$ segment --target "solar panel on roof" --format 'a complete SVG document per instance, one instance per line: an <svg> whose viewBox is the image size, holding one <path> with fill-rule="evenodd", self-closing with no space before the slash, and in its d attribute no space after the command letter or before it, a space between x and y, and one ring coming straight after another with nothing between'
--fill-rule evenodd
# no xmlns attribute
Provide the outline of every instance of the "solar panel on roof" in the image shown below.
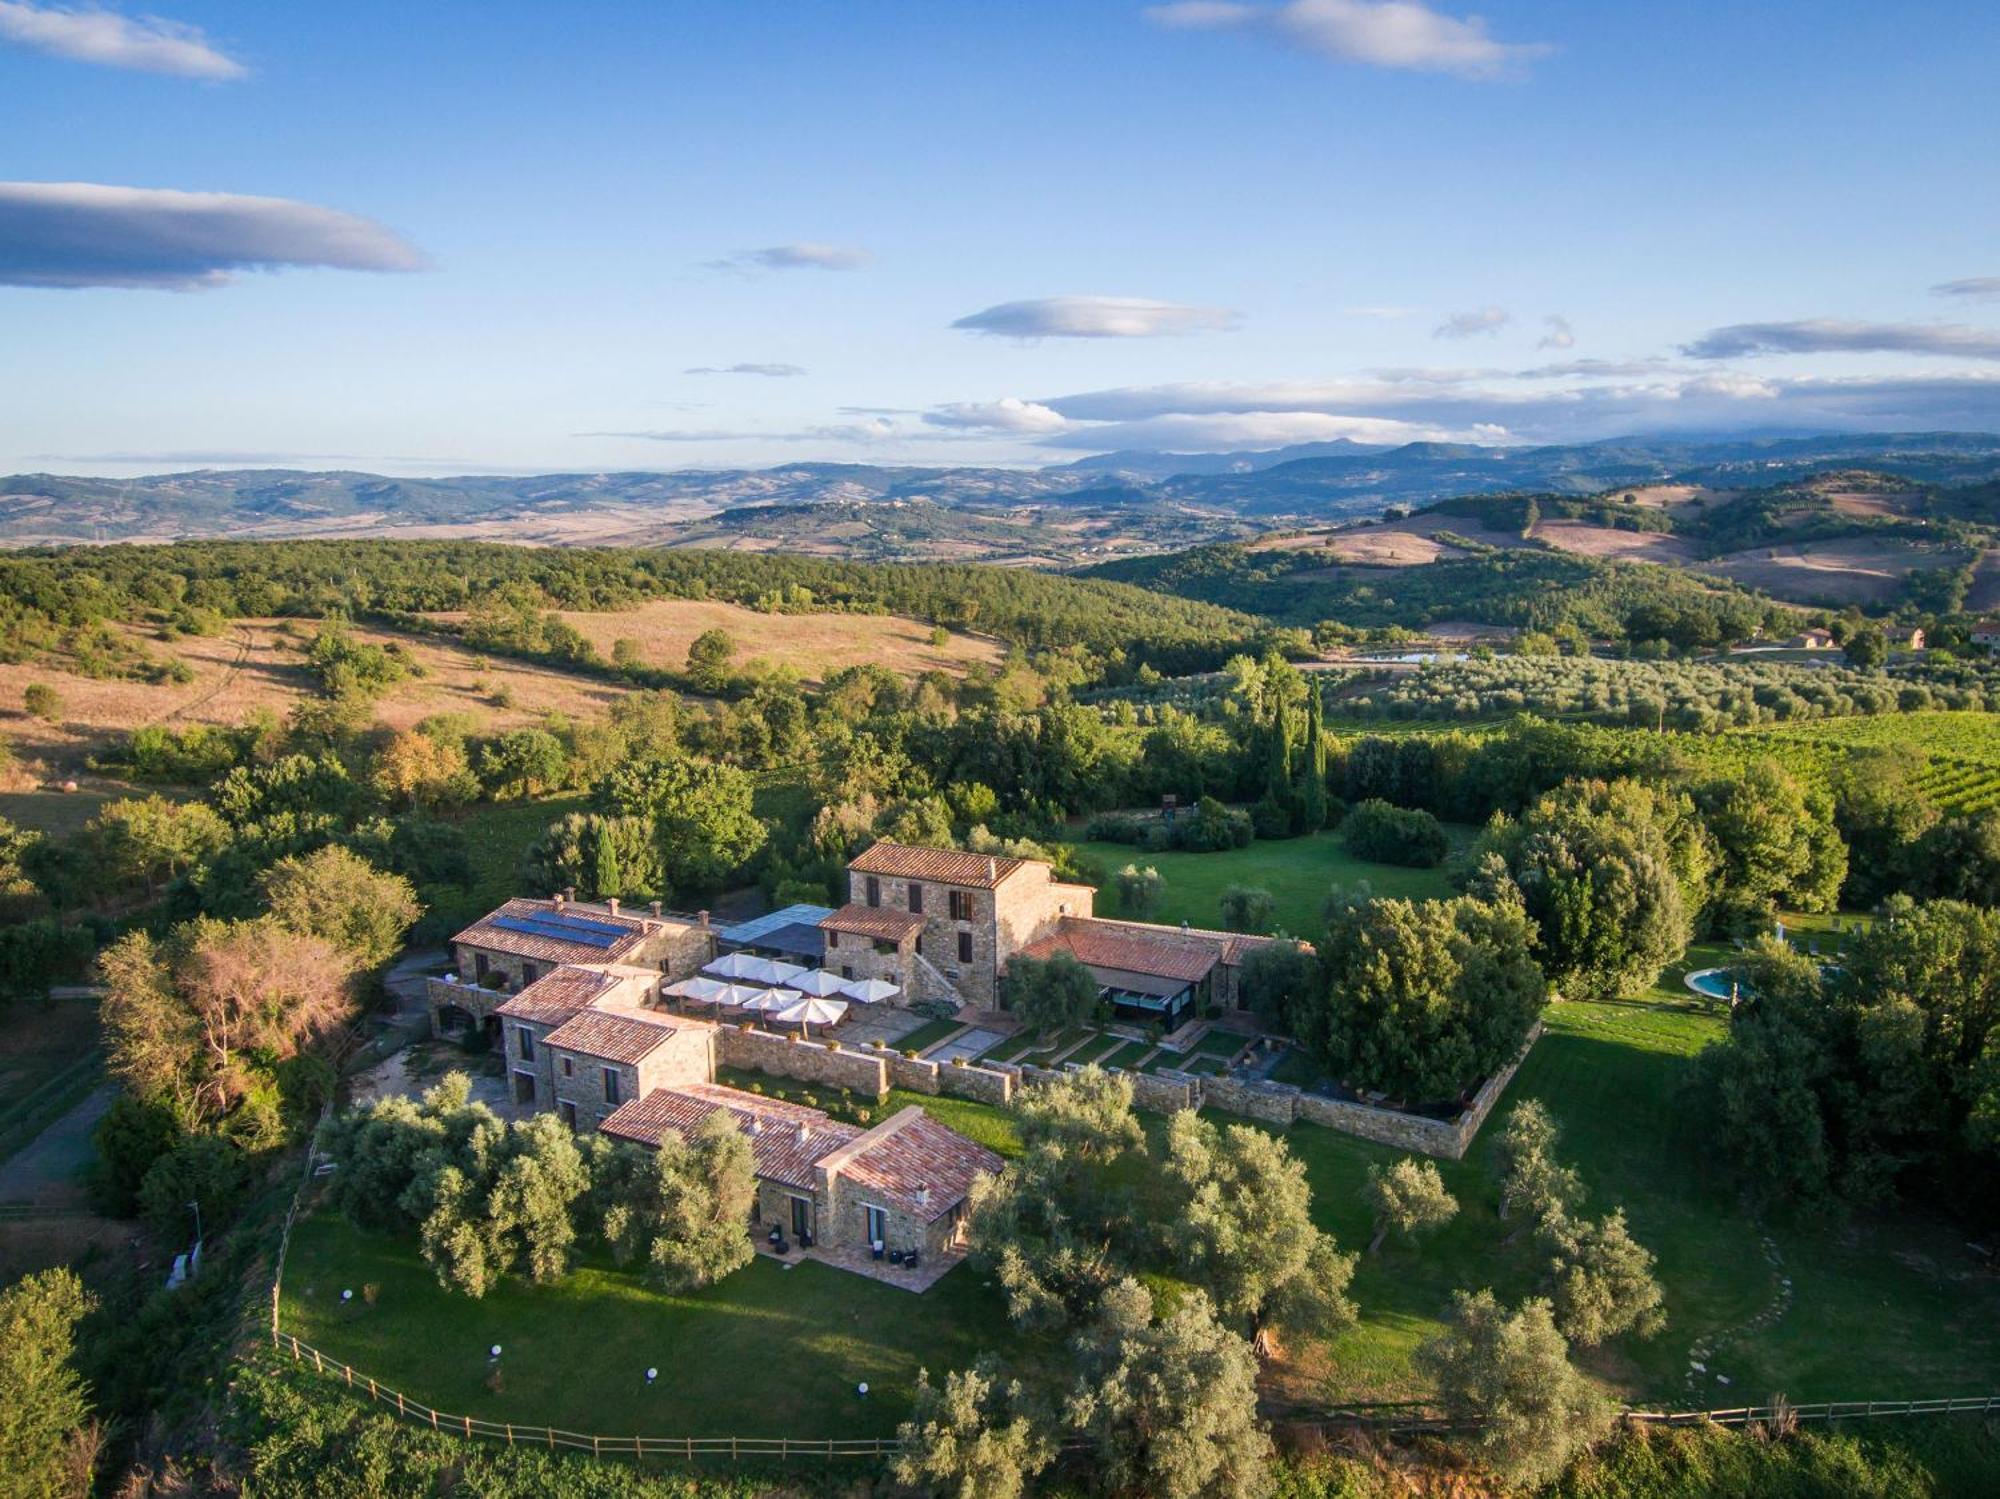
<svg viewBox="0 0 2000 1499"><path fill-rule="evenodd" d="M602 948L608 948L627 933L622 929L602 930L593 931L536 919L500 915L491 921L495 927L518 933Z"/></svg>
<svg viewBox="0 0 2000 1499"><path fill-rule="evenodd" d="M569 912L552 912L529 918L566 928L571 928L609 935L615 938L626 935L630 928L613 922L596 920Z"/></svg>

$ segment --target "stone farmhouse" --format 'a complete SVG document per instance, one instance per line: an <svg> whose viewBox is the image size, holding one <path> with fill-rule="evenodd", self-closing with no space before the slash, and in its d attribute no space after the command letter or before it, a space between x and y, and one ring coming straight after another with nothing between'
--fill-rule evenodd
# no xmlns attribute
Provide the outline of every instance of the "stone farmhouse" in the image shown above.
<svg viewBox="0 0 2000 1499"><path fill-rule="evenodd" d="M517 1106L556 1111L570 1126L657 1148L668 1133L684 1134L720 1110L735 1118L750 1139L758 1177L757 1230L775 1229L834 1258L872 1257L879 1246L937 1265L960 1250L967 1201L978 1176L998 1171L1001 1159L911 1107L866 1130L820 1111L717 1084L728 1042L750 1039L665 1007L661 987L694 974L724 950L763 953L894 986L901 1001L942 1000L969 1018L1004 1009L1009 962L1066 952L1088 966L1117 1016L1178 1030L1209 1006L1240 1007L1242 959L1273 939L1094 917L1092 888L1058 881L1046 862L881 842L850 861L848 903L837 909L798 905L729 928L652 907L643 914L560 895L511 899L452 938L453 972L428 984L434 1030L485 1029L505 1059L509 1093Z"/></svg>
<svg viewBox="0 0 2000 1499"><path fill-rule="evenodd" d="M663 1008L659 992L663 977L692 973L715 949L706 922L623 915L610 906L556 899L511 901L452 939L459 975L431 983L433 1021L440 1029L476 1023L494 1026L515 1103L555 1111L572 1126L657 1149L669 1132L685 1135L719 1110L734 1118L750 1141L759 1188L751 1232L762 1238L772 1230L836 1263L865 1264L890 1253L911 1267L945 1268L961 1254L967 1201L977 1178L999 1171L1001 1159L910 1106L870 1129L834 1120L823 1111L716 1084L719 1027Z"/></svg>

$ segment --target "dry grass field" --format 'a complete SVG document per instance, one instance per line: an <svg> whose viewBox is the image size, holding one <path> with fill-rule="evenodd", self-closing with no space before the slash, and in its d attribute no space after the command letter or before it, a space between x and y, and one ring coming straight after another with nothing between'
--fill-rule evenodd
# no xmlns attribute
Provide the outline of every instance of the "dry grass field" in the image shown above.
<svg viewBox="0 0 2000 1499"><path fill-rule="evenodd" d="M930 627L903 617L850 614L798 615L769 614L722 602L658 599L632 610L613 613L565 612L560 617L588 638L607 660L620 637L638 641L647 665L674 670L684 665L689 644L706 629L721 628L736 641L739 668L757 660L793 668L807 681L818 681L834 671L856 664L877 664L909 677L934 668L958 675L974 664L998 662L1001 652L995 641L954 633L942 647L930 644Z"/></svg>
<svg viewBox="0 0 2000 1499"><path fill-rule="evenodd" d="M1517 534L1486 528L1470 517L1435 514L1424 514L1385 524L1351 525L1323 531L1283 534L1260 538L1247 543L1248 550L1281 550L1324 554L1329 564L1389 567L1419 566L1444 558L1468 555L1446 540L1437 539L1440 531L1490 547L1517 548L1524 544Z"/></svg>
<svg viewBox="0 0 2000 1499"><path fill-rule="evenodd" d="M0 664L0 734L20 762L0 780L0 800L14 820L38 826L63 826L88 816L102 800L126 789L88 773L84 762L118 735L143 725L236 725L261 709L282 717L314 688L302 656L317 627L310 621L244 620L222 635L161 641L134 630L132 638L157 660L179 659L194 673L186 684L157 684L77 675L52 662ZM931 646L929 628L905 618L855 615L776 616L717 602L658 601L623 613L564 615L608 657L615 639L636 638L650 664L678 669L694 636L719 625L737 639L739 667L758 661L791 667L811 681L847 665L873 661L907 676L935 668L955 673L1001 657L995 642L957 633L943 646ZM406 729L437 713L468 713L488 732L533 723L552 712L580 718L600 713L626 689L608 681L477 652L455 643L360 626L354 636L369 643L399 642L420 667L420 674L393 687L376 704L376 725L387 730ZM56 722L34 719L23 710L24 690L38 681L56 688L62 703ZM81 790L60 798L41 789L45 781L79 778Z"/></svg>
<svg viewBox="0 0 2000 1499"><path fill-rule="evenodd" d="M1667 533L1635 531L1594 525L1579 520L1549 519L1539 522L1533 532L1533 539L1556 549L1600 560L1653 562L1668 565L1685 565L1694 558L1694 552L1684 541Z"/></svg>
<svg viewBox="0 0 2000 1499"><path fill-rule="evenodd" d="M1961 565L1970 558L1966 552L1893 537L1845 539L1757 548L1698 565L1700 569L1767 592L1779 598L1808 603L1878 605L1895 601L1908 575L1921 569Z"/></svg>
<svg viewBox="0 0 2000 1499"><path fill-rule="evenodd" d="M282 716L313 688L302 654L316 627L304 621L236 621L224 635L162 642L134 633L152 656L184 660L195 676L188 684L159 684L90 678L62 671L53 663L0 664L0 731L22 757L40 760L51 771L75 771L83 759L115 734L152 723L235 725L260 708ZM401 642L422 669L422 675L395 686L378 703L378 723L390 729L406 728L437 712L468 712L494 728L534 722L550 710L579 716L600 711L622 690L612 685L498 657L486 658L459 646L372 628L356 628L355 637L373 643ZM57 722L45 723L22 712L23 691L33 682L46 682L58 691L63 704Z"/></svg>

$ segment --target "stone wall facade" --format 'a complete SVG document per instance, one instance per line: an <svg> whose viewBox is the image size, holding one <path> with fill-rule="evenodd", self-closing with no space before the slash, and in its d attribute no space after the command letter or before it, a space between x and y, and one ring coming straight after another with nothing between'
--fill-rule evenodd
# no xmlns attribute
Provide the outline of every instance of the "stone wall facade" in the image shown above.
<svg viewBox="0 0 2000 1499"><path fill-rule="evenodd" d="M764 1032L723 1026L717 1033L719 1063L852 1091L873 1101L880 1101L888 1092L889 1063L879 1052L842 1049L835 1051L818 1042L791 1039Z"/></svg>
<svg viewBox="0 0 2000 1499"><path fill-rule="evenodd" d="M961 999L990 1009L999 1007L999 974L1010 954L1042 935L1063 915L1091 916L1095 893L1092 887L1055 882L1047 864L1031 861L1019 866L993 887L957 885L849 870L849 898L852 902L921 915L924 923L914 949L955 988ZM890 978L910 992L922 988L913 974L907 979ZM912 886L920 888L913 907ZM829 953L828 966L837 966Z"/></svg>
<svg viewBox="0 0 2000 1499"><path fill-rule="evenodd" d="M433 1036L444 1034L447 1028L444 1017L447 1011L455 1010L469 1016L474 1028L484 1027L496 1008L510 997L510 992L432 976L425 981Z"/></svg>
<svg viewBox="0 0 2000 1499"><path fill-rule="evenodd" d="M538 1054L547 1057L547 1085L556 1107L579 1131L594 1131L620 1103L641 1097L658 1088L711 1080L713 1076L716 1030L705 1023L676 1018L672 1034L637 1064L621 1063L560 1047L537 1045ZM617 1074L616 1100L607 1096L609 1072ZM510 1067L517 1065L510 1056Z"/></svg>

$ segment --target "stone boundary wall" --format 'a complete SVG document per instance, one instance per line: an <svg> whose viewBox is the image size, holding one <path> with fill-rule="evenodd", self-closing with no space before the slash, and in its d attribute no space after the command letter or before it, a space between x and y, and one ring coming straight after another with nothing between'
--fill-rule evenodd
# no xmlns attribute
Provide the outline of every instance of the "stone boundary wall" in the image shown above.
<svg viewBox="0 0 2000 1499"><path fill-rule="evenodd" d="M1288 1084L1191 1074L1164 1067L1151 1074L1129 1073L1136 1107L1161 1114L1205 1106L1283 1128L1301 1120L1396 1148L1454 1160L1461 1159L1543 1031L1537 1020L1515 1060L1492 1074L1457 1119L1440 1120L1307 1092ZM958 1066L908 1058L888 1049L832 1050L820 1043L724 1026L718 1030L720 1061L726 1065L851 1090L880 1102L891 1086L930 1096L949 1095L1001 1107L1011 1106L1021 1088L1049 1081L1067 1072L1014 1063Z"/></svg>
<svg viewBox="0 0 2000 1499"><path fill-rule="evenodd" d="M949 1064L937 1067L938 1090L942 1093L996 1106L1011 1106L1016 1095L1016 1076L1000 1068L968 1064L963 1066Z"/></svg>
<svg viewBox="0 0 2000 1499"><path fill-rule="evenodd" d="M851 1090L878 1102L889 1092L888 1063L877 1051L834 1050L819 1042L791 1039L760 1031L746 1031L726 1025L718 1031L720 1060L726 1065Z"/></svg>
<svg viewBox="0 0 2000 1499"><path fill-rule="evenodd" d="M1232 1085L1239 1089L1258 1087L1255 1117L1279 1123L1273 1115L1260 1110L1277 1108L1277 1095L1291 1093L1294 1118L1394 1147L1454 1160L1461 1159L1542 1032L1542 1023L1536 1021L1516 1059L1490 1076L1463 1113L1453 1120L1437 1120L1351 1101L1331 1099L1280 1084ZM1205 1086L1211 1102L1222 1108L1232 1108L1215 1089L1216 1079L1209 1079Z"/></svg>

